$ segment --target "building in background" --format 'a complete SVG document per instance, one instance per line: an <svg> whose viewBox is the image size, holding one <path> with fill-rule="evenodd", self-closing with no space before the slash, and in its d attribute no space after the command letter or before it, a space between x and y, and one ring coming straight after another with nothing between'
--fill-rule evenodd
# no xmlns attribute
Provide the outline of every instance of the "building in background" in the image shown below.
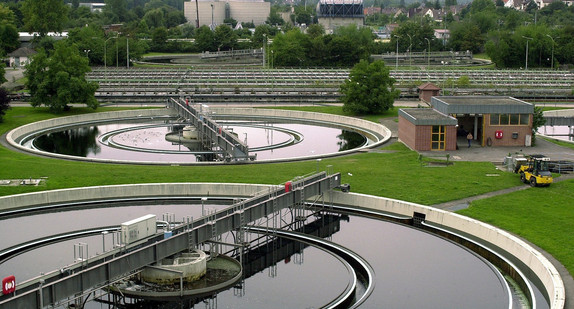
<svg viewBox="0 0 574 309"><path fill-rule="evenodd" d="M245 22L252 22L257 26L265 23L270 13L270 3L262 0L229 0L225 1L203 0L198 0L196 10L196 0L184 2L184 15L189 23L196 26L197 16L197 11L199 11L199 26L209 26L213 29L217 26L223 24L225 19L231 18L240 23Z"/></svg>
<svg viewBox="0 0 574 309"><path fill-rule="evenodd" d="M364 24L364 15L363 0L320 0L317 6L317 15L318 23L322 25L326 31L331 32L336 28L342 26L346 26L354 24L361 28Z"/></svg>
<svg viewBox="0 0 574 309"><path fill-rule="evenodd" d="M530 103L511 97L497 96L432 96L431 101L432 108L399 109L399 139L411 149L419 151L449 151L457 149L457 139L465 145L468 132L472 134L475 145L492 147L505 146L531 146L534 105Z"/></svg>

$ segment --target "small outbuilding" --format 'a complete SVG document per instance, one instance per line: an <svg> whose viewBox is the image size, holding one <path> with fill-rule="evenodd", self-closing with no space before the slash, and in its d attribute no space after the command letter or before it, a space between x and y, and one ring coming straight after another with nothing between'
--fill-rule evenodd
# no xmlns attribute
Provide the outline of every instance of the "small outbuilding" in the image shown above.
<svg viewBox="0 0 574 309"><path fill-rule="evenodd" d="M419 100L426 103L430 103L433 96L438 96L440 92L441 88L432 83L428 82L423 84L418 87L419 96Z"/></svg>
<svg viewBox="0 0 574 309"><path fill-rule="evenodd" d="M37 53L37 52L30 48L26 47L21 47L10 53L8 55L10 62L10 67L19 67L27 65L30 61L31 60L29 58L33 55Z"/></svg>
<svg viewBox="0 0 574 309"><path fill-rule="evenodd" d="M466 143L466 137L468 133L472 133L473 138L480 146L531 146L532 128L534 105L527 102L510 97L494 96L433 96L431 100L432 109L427 108L421 109L399 109L399 139L409 147L417 151L440 150L455 150L457 142Z"/></svg>
<svg viewBox="0 0 574 309"><path fill-rule="evenodd" d="M456 150L456 132L457 119L430 108L410 108L408 109L399 109L399 139L410 148L419 151L426 151L435 150L439 151L449 150L447 151Z"/></svg>

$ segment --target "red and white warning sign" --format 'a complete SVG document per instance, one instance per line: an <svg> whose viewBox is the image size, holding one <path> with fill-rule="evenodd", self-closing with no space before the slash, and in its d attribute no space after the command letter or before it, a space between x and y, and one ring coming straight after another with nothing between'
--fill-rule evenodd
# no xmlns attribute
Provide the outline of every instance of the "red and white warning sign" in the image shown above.
<svg viewBox="0 0 574 309"><path fill-rule="evenodd" d="M14 292L16 288L16 283L15 278L14 276L10 276L5 278L2 280L2 292L4 295L9 294Z"/></svg>

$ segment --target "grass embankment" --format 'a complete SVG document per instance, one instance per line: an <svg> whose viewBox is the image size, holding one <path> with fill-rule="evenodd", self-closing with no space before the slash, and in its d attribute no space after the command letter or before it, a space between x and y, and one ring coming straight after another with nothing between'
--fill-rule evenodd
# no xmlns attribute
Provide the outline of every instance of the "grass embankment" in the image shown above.
<svg viewBox="0 0 574 309"><path fill-rule="evenodd" d="M156 166L92 163L69 161L33 156L0 148L0 154L3 158L0 179L14 179L48 177L45 187L0 187L0 194L4 195L51 189L100 185L158 182L222 182L279 184L300 175L306 174L316 169L316 161L273 164L231 164L223 166ZM488 163L461 162L445 168L433 168L425 167L419 162L417 153L409 150L400 144L392 145L392 152L376 153L366 153L322 160L320 164L321 170L330 165L343 174L343 182L350 183L355 192L398 198L429 205L483 193L497 189L521 184L517 177L500 172L501 177L488 177L487 174L497 173L493 165ZM0 125L0 133L4 133L10 129L26 123L54 117L43 109L36 109L17 107L7 113L4 123ZM92 112L91 110L73 108L73 113ZM453 175L457 175L456 181L452 181Z"/></svg>
<svg viewBox="0 0 574 309"><path fill-rule="evenodd" d="M545 250L561 262L568 270L570 274L574 274L574 245L572 241L574 234L572 223L574 219L574 203L571 198L574 191L574 180L569 180L553 184L546 188L533 188L473 202L469 208L457 212L459 213L499 227L525 238Z"/></svg>
<svg viewBox="0 0 574 309"><path fill-rule="evenodd" d="M352 191L362 193L393 198L429 205L460 199L505 188L523 185L517 175L497 170L490 162L459 162L447 167L426 167L419 162L418 154L399 143L394 143L375 151L336 158L322 159L319 169L324 170L327 165L332 165L334 172L342 172L342 182L351 184ZM39 157L16 152L0 147L0 179L14 179L47 177L46 185L37 187L0 187L0 195L5 195L54 189L89 186L137 183L174 182L220 182L278 184L316 170L316 160L290 163L211 166L167 166L121 165L69 161ZM569 240L574 238L574 230L568 228L574 220L573 204L570 196L574 189L574 180L569 180L554 184L547 188L533 188L494 198L473 202L470 208L459 212L492 224L524 237L546 250L558 259L573 273L574 269L574 244ZM14 107L6 114L4 123L0 124L0 135L20 125L53 117L45 108ZM336 113L342 113L341 107L302 107L298 109ZM64 116L95 111L75 108ZM390 111L377 117L396 116L396 111ZM102 108L97 111L105 111L113 108Z"/></svg>

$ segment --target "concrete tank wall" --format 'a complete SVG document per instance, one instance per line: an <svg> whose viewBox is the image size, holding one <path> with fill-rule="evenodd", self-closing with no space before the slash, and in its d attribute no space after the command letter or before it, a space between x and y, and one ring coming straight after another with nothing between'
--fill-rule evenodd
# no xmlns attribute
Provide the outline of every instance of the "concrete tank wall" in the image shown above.
<svg viewBox="0 0 574 309"><path fill-rule="evenodd" d="M565 300L565 290L563 282L556 268L539 252L527 243L505 231L479 221L450 212L430 207L398 200L361 194L333 191L333 199L337 204L354 206L372 209L405 216L413 216L414 212L422 213L426 215L425 221L460 231L488 242L506 251L525 263L543 284L544 292L548 295L551 308L564 308ZM184 196L188 195L233 196L252 196L269 190L270 185L205 183L160 183L158 184L143 184L89 187L73 189L64 189L0 197L0 211L7 211L51 204L57 204L81 201L111 199L126 199L139 197Z"/></svg>
<svg viewBox="0 0 574 309"><path fill-rule="evenodd" d="M334 191L333 199L338 204L367 208L407 216L413 216L414 212L422 213L426 215L425 221L460 231L490 243L508 252L528 266L532 272L540 279L549 298L551 308L564 308L565 300L565 290L563 282L558 271L546 257L524 241L503 230L477 220L439 209L403 201L367 195Z"/></svg>
<svg viewBox="0 0 574 309"><path fill-rule="evenodd" d="M14 147L23 151L62 159L110 163L133 163L135 162L108 159L88 158L45 152L21 146L19 142L34 132L60 126L79 124L91 122L126 118L170 116L175 114L175 110L163 108L164 109L144 109L98 113L56 118L24 125L9 132L6 137L9 144ZM383 125L360 119L349 117L319 113L283 110L243 108L228 108L210 107L210 110L220 115L269 117L273 118L292 119L323 122L327 124L354 128L361 132L375 142L367 147L369 148L377 147L387 142L391 137L391 131ZM281 162L307 160L332 156L338 156L358 152L361 148L349 150L328 154L256 161L252 163ZM156 164L160 165L177 164L184 164L180 162L164 162L138 161L137 164ZM220 162L192 162L185 165L201 165L224 164Z"/></svg>

